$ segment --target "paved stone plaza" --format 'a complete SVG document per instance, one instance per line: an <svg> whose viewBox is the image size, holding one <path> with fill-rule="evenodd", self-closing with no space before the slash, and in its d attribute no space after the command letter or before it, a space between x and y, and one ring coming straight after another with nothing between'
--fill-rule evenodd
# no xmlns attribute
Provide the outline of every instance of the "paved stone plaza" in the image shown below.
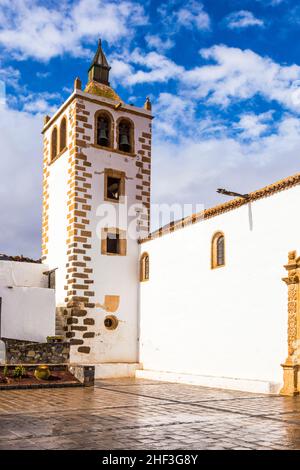
<svg viewBox="0 0 300 470"><path fill-rule="evenodd" d="M184 449L188 450L215 449L300 449L300 397L292 398L252 394L243 392L212 389L196 386L130 379L109 380L97 381L95 388L77 388L0 391L0 449L103 449L107 450L120 449Z"/></svg>

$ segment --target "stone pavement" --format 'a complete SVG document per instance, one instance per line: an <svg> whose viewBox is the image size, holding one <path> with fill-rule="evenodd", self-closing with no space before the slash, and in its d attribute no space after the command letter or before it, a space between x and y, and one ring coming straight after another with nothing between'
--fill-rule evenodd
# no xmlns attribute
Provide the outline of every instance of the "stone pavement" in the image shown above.
<svg viewBox="0 0 300 470"><path fill-rule="evenodd" d="M177 449L184 450L219 449L300 449L300 397L292 398L252 394L243 392L222 390L179 384L132 379L97 380L95 388L78 388L0 391L0 449L102 449L106 450L123 449L168 450Z"/></svg>

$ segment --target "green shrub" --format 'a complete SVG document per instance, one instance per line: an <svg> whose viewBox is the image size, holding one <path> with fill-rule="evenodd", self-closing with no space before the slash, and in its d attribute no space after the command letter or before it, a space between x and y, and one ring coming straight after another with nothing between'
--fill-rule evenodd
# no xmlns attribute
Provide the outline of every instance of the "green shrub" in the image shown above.
<svg viewBox="0 0 300 470"><path fill-rule="evenodd" d="M64 337L61 335L55 335L53 336L47 336L47 338L46 338L48 343L60 343L64 341Z"/></svg>
<svg viewBox="0 0 300 470"><path fill-rule="evenodd" d="M23 377L25 374L26 373L26 369L21 365L20 366L16 366L13 372L13 377L15 378L19 378L19 379Z"/></svg>

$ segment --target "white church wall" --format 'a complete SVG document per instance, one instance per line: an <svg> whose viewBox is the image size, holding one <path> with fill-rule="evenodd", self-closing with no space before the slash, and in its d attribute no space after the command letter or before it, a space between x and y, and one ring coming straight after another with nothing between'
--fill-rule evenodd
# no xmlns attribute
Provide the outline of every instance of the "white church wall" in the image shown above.
<svg viewBox="0 0 300 470"><path fill-rule="evenodd" d="M142 244L141 252L148 251L150 258L150 280L140 284L141 305L140 310L140 359L146 371L137 371L138 376L156 378L255 391L278 391L282 382L282 369L280 365L287 357L287 289L281 278L286 275L283 265L287 263L288 252L296 249L300 255L300 219L293 215L298 213L300 198L300 185L231 211ZM211 270L211 238L217 230L225 233L226 266Z"/></svg>

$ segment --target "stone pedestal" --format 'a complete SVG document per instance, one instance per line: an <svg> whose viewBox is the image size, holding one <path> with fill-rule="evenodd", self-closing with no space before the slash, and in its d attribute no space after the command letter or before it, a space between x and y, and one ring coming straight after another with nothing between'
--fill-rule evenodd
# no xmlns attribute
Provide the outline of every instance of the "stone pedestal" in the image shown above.
<svg viewBox="0 0 300 470"><path fill-rule="evenodd" d="M295 396L299 394L299 389L298 391L299 385L298 378L299 370L299 366L285 363L286 364L281 364L283 368L284 381L284 385L280 391L280 394L286 396Z"/></svg>
<svg viewBox="0 0 300 470"><path fill-rule="evenodd" d="M70 365L69 368L70 372L85 386L89 387L90 386L94 386L95 374L95 366L89 365L83 365L78 364L74 365Z"/></svg>

